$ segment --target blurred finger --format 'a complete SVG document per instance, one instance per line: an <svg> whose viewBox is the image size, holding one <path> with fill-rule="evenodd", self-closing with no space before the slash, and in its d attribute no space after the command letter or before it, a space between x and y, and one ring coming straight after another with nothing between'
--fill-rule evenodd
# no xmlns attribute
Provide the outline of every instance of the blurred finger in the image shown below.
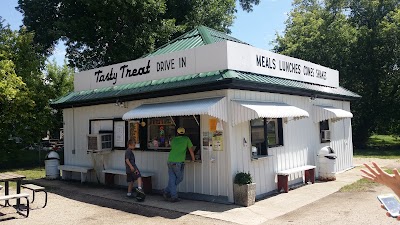
<svg viewBox="0 0 400 225"><path fill-rule="evenodd" d="M376 176L379 174L371 167L367 164L364 164L364 165L369 171L371 173Z"/></svg>
<svg viewBox="0 0 400 225"><path fill-rule="evenodd" d="M371 173L367 171L362 169L361 172L365 174L361 174L361 176L367 179L374 181L375 177L376 179L375 175L374 175Z"/></svg>
<svg viewBox="0 0 400 225"><path fill-rule="evenodd" d="M395 177L400 177L399 171L395 168L393 170L393 175L394 173Z"/></svg>
<svg viewBox="0 0 400 225"><path fill-rule="evenodd" d="M375 162L372 162L372 164L373 164L376 171L380 173L385 173L386 175L386 172L381 169Z"/></svg>
<svg viewBox="0 0 400 225"><path fill-rule="evenodd" d="M360 171L366 175L370 177L375 177L372 173L366 170L362 169Z"/></svg>
<svg viewBox="0 0 400 225"><path fill-rule="evenodd" d="M389 212L386 212L386 214L388 217L392 217L391 216Z"/></svg>
<svg viewBox="0 0 400 225"><path fill-rule="evenodd" d="M382 204L381 203L381 208L386 210L386 207Z"/></svg>

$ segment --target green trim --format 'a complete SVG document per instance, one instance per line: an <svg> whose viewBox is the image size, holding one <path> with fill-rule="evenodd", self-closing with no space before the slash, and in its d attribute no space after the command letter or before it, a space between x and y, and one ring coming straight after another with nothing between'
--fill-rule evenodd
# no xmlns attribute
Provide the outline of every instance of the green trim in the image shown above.
<svg viewBox="0 0 400 225"><path fill-rule="evenodd" d="M360 96L342 87L335 88L323 86L275 77L230 70L218 71L188 75L157 80L140 82L96 89L73 92L66 95L53 102L51 105L57 108L64 108L74 106L91 105L109 103L117 101L128 101L141 99L192 93L225 89L232 89L287 94L303 96L312 96L320 98L343 100L352 100L360 98Z"/></svg>
<svg viewBox="0 0 400 225"><path fill-rule="evenodd" d="M207 29L207 28L203 26L199 26L197 29L202 38L204 42L204 44L209 44L213 43L213 41L210 33Z"/></svg>

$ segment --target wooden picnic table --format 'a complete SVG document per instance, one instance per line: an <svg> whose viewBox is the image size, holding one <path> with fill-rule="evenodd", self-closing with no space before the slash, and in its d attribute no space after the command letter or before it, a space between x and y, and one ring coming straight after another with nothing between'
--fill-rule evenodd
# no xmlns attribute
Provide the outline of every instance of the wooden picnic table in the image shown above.
<svg viewBox="0 0 400 225"><path fill-rule="evenodd" d="M17 194L21 193L21 184L23 179L27 177L26 176L14 173L7 172L5 173L0 173L0 182L4 182L5 184L4 188L5 194L5 195L9 195L9 182L16 182L17 184ZM19 208L20 203L20 199L17 199L17 207ZM6 206L9 205L8 199L5 203Z"/></svg>

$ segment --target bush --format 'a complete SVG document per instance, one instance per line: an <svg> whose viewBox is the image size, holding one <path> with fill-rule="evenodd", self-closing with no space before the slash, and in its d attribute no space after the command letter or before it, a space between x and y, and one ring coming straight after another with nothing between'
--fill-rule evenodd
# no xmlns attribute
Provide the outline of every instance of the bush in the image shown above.
<svg viewBox="0 0 400 225"><path fill-rule="evenodd" d="M234 183L237 184L242 185L247 184L251 184L252 182L252 178L250 173L248 172L249 173L243 172L238 172L235 176Z"/></svg>

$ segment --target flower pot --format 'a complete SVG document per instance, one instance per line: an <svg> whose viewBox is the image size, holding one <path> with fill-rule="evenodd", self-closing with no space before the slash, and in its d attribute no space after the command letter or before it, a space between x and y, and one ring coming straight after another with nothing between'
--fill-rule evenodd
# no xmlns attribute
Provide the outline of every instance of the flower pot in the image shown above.
<svg viewBox="0 0 400 225"><path fill-rule="evenodd" d="M252 184L244 184L240 185L238 184L234 184L234 200L235 204L243 206L249 206L254 204L255 202L256 188L256 184L254 183L250 183Z"/></svg>

